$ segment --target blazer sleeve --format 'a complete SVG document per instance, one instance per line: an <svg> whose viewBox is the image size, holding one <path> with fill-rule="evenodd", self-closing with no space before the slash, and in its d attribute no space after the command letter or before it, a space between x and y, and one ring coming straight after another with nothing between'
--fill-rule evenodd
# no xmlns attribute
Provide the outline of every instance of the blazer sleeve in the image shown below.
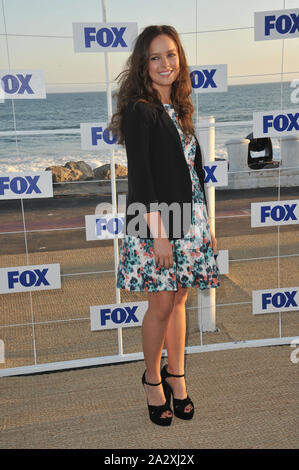
<svg viewBox="0 0 299 470"><path fill-rule="evenodd" d="M146 103L133 103L131 101L124 111L122 124L128 163L128 171L134 199L139 202L143 203L146 207L148 212L150 211L150 204L158 202L154 184L154 181L151 169L150 142L150 133L153 122L153 113L148 107Z"/></svg>

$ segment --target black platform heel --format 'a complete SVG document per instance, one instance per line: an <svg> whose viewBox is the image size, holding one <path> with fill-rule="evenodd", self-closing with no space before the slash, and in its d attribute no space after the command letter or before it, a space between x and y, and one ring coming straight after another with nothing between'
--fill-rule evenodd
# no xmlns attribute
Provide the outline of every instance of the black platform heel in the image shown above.
<svg viewBox="0 0 299 470"><path fill-rule="evenodd" d="M172 420L172 416L163 418L160 416L166 411L170 411L172 414L172 411L169 405L169 402L166 400L165 404L157 406L151 405L148 404L148 399L147 402L149 413L150 420L154 423L161 426L168 426L171 424ZM158 386L163 383L162 382L155 384L150 383L146 381L145 376L145 371L142 377L142 384L144 387L144 384L152 386Z"/></svg>
<svg viewBox="0 0 299 470"><path fill-rule="evenodd" d="M186 420L192 420L194 413L194 405L192 401L188 395L185 399L177 399L173 396L173 402L174 412L175 416L181 419ZM166 399L166 403L170 405L171 395L174 395L173 392L172 387L167 383L166 378L169 377L173 377L180 378L185 376L185 374L179 375L170 374L166 369L167 365L165 365L161 372L162 383ZM192 410L188 412L184 411L187 405L192 405Z"/></svg>

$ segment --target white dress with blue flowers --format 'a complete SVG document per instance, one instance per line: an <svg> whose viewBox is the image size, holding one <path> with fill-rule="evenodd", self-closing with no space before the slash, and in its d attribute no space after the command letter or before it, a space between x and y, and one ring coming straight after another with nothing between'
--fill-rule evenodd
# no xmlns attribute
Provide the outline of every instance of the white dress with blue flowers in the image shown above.
<svg viewBox="0 0 299 470"><path fill-rule="evenodd" d="M191 227L183 239L170 240L173 250L173 266L169 269L155 265L155 260L152 239L140 238L127 235L123 238L120 248L117 276L117 287L125 290L143 292L178 291L178 282L183 288L194 287L202 289L220 287L219 272L213 253L207 213L202 190L194 165L196 146L196 141L194 137L188 140L181 130L173 105L164 103L164 107L173 121L179 133L190 173L192 184L192 196L193 206Z"/></svg>

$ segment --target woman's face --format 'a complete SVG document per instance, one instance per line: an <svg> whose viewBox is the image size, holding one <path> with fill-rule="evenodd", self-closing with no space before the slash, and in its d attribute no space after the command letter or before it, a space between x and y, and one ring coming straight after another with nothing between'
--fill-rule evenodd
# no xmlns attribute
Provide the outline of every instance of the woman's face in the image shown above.
<svg viewBox="0 0 299 470"><path fill-rule="evenodd" d="M151 79L153 88L157 89L163 95L168 92L172 84L176 79L179 73L180 68L178 52L176 44L168 35L162 34L154 38L151 43L149 49L149 63L148 72Z"/></svg>

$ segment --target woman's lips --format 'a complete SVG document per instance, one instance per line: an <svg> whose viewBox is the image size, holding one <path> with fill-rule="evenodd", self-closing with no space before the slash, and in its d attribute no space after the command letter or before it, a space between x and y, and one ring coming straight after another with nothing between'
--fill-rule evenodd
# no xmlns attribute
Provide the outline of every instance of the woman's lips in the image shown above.
<svg viewBox="0 0 299 470"><path fill-rule="evenodd" d="M166 72L160 72L159 75L163 76L167 76L166 77L170 75L172 72L173 71L168 71Z"/></svg>

